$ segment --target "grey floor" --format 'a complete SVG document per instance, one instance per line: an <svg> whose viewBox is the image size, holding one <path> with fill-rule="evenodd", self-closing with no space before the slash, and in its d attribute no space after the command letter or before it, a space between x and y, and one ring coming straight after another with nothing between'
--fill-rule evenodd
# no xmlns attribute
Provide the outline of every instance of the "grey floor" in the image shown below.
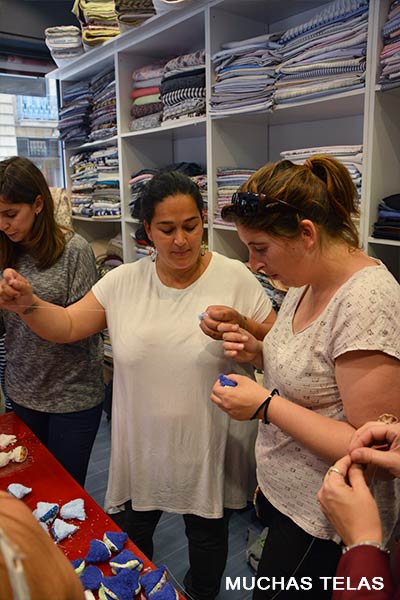
<svg viewBox="0 0 400 600"><path fill-rule="evenodd" d="M235 511L231 518L230 525L229 552L227 565L222 582L219 600L251 600L251 592L225 589L226 577L237 578L235 577L245 578L248 586L254 573L246 563L245 552L248 529L260 531L260 525L256 520L252 507L241 511ZM170 578L177 589L181 589L181 583L188 566L188 561L186 541L184 530L183 520L180 516L172 514L164 514L157 528L154 539L155 550L153 560L156 565L166 565L170 574ZM103 417L95 443L90 463L85 487L88 492L101 507L103 505L107 480L110 444L110 423Z"/></svg>

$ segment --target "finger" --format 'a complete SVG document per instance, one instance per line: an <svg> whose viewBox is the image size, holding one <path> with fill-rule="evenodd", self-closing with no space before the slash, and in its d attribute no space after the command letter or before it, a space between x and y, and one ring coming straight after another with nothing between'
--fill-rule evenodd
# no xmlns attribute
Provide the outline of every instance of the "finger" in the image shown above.
<svg viewBox="0 0 400 600"><path fill-rule="evenodd" d="M223 342L223 348L225 353L229 352L233 352L238 353L244 350L244 344L237 343Z"/></svg>
<svg viewBox="0 0 400 600"><path fill-rule="evenodd" d="M16 278L9 280L9 284L11 288L18 291L27 290L28 290L28 285L26 281L22 279L17 279Z"/></svg>
<svg viewBox="0 0 400 600"><path fill-rule="evenodd" d="M210 337L214 339L222 340L222 334L221 334L217 331L206 326L203 320L200 324L200 328L202 329L203 333Z"/></svg>
<svg viewBox="0 0 400 600"><path fill-rule="evenodd" d="M20 293L12 287L6 283L4 283L1 289L1 295L3 299L3 300L7 301L12 300L20 296Z"/></svg>
<svg viewBox="0 0 400 600"><path fill-rule="evenodd" d="M231 342L244 343L248 341L248 336L243 334L238 331L234 331L232 332L226 332L222 334L222 338L224 341Z"/></svg>
<svg viewBox="0 0 400 600"><path fill-rule="evenodd" d="M369 422L362 426L355 434L349 446L349 450L350 452L356 448L368 446L372 445L375 441L385 441L388 433L388 425L383 423Z"/></svg>
<svg viewBox="0 0 400 600"><path fill-rule="evenodd" d="M348 454L337 461L330 467L325 475L324 480L327 482L331 480L331 477L335 482L340 479L344 482L347 475L348 470L351 464L351 459Z"/></svg>
<svg viewBox="0 0 400 600"><path fill-rule="evenodd" d="M239 326L240 325L231 323L225 322L219 322L217 326L218 331L222 333L235 332L239 332L240 330Z"/></svg>
<svg viewBox="0 0 400 600"><path fill-rule="evenodd" d="M17 278L18 274L18 272L14 269L10 268L6 268L3 272L3 275L4 279L8 280L9 279L13 279Z"/></svg>
<svg viewBox="0 0 400 600"><path fill-rule="evenodd" d="M395 475L400 471L398 454L393 451L382 451L369 448L358 448L351 453L351 457L354 462L364 464L370 464L384 469Z"/></svg>
<svg viewBox="0 0 400 600"><path fill-rule="evenodd" d="M352 488L362 489L368 487L366 483L364 473L364 469L358 464L353 463L350 467L348 474L349 482Z"/></svg>
<svg viewBox="0 0 400 600"><path fill-rule="evenodd" d="M229 315L227 310L225 309L218 309L214 308L210 307L212 308L207 309L207 312L211 318L215 321L228 321L232 316L233 315Z"/></svg>

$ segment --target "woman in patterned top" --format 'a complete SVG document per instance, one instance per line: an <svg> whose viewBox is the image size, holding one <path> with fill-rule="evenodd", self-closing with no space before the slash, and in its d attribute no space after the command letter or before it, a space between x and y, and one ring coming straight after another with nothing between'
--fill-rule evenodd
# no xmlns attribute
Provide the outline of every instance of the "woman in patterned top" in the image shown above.
<svg viewBox="0 0 400 600"><path fill-rule="evenodd" d="M239 420L260 419L256 449L258 482L262 492L270 527L259 566L254 599L289 598L303 591L306 598L329 598L340 550L335 532L320 510L316 495L328 466L345 454L355 429L387 412L400 415L400 287L384 265L360 250L357 231L352 219L357 213L355 204L356 192L348 171L340 162L323 155L316 155L301 166L286 160L264 166L251 176L223 211L223 218L235 222L240 237L249 248L252 270L261 270L290 288L273 327L261 343L237 326L221 323L218 330L223 333L226 356L264 368L264 387L242 376L232 375L237 387L223 387L216 382L211 398L220 408ZM373 482L373 493L381 510L385 539L389 536L396 522L399 502L396 498L396 484Z"/></svg>
<svg viewBox="0 0 400 600"><path fill-rule="evenodd" d="M102 343L98 333L79 342L61 345L44 341L32 332L14 312L0 311L0 335L5 333L6 364L6 390L14 411L31 429L78 482L84 484L90 455L101 417L104 386L102 375ZM60 227L55 221L53 200L47 184L40 170L27 158L14 157L0 162L0 268L13 267L29 279L35 292L53 303L65 307L84 296L97 279L95 260L91 247L83 238L67 228Z"/></svg>

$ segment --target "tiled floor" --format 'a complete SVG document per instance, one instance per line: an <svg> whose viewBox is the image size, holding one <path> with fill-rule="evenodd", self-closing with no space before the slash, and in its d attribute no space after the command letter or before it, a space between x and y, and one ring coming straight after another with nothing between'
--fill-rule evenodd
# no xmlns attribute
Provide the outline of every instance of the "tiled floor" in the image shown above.
<svg viewBox="0 0 400 600"><path fill-rule="evenodd" d="M246 562L245 555L246 541L248 528L260 531L260 526L255 520L253 509L249 508L242 511L237 511L232 515L230 524L229 552L227 565L222 582L221 591L218 597L219 600L250 600L251 592L238 591L230 589L226 590L226 578L245 577L249 585L254 574ZM164 514L157 528L154 539L155 549L153 561L156 565L165 564L176 587L180 589L183 578L188 566L187 548L183 520L180 516L172 514ZM107 479L110 443L110 423L103 417L93 450L86 482L86 489L99 505L103 505Z"/></svg>

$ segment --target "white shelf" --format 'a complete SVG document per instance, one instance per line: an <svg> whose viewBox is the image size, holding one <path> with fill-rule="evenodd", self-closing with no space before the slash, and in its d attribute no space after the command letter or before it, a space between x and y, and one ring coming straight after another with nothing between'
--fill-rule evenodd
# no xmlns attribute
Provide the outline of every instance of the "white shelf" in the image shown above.
<svg viewBox="0 0 400 600"><path fill-rule="evenodd" d="M121 218L105 218L87 217L76 215L72 215L73 220L86 222L97 223L95 224L102 223L121 223Z"/></svg>
<svg viewBox="0 0 400 600"><path fill-rule="evenodd" d="M206 117L196 117L184 119L179 119L163 123L158 127L137 131L122 133L120 138L129 139L146 136L147 137L158 137L166 139L172 135L181 139L195 137L199 135L205 135L206 129Z"/></svg>
<svg viewBox="0 0 400 600"><path fill-rule="evenodd" d="M245 107L237 113L228 112L168 121L155 128L130 132L131 74L133 70L166 57L172 57L206 48L207 103L214 76L210 57L226 42L242 40L269 32L279 32L308 21L332 0L298 0L291 2L275 0L197 0L186 7L148 20L136 29L126 32L103 45L80 56L67 66L48 75L59 78L67 87L71 81L85 80L107 68L115 68L117 97L118 135L112 138L64 148L66 154L81 152L112 144L118 144L122 218L116 221L73 217L80 222L80 232L86 229L90 238L97 234L94 224L120 222L124 261L136 260L130 234L139 221L130 217L129 204L131 196L128 182L133 174L145 169L159 169L174 162L196 162L205 167L208 179L208 242L210 248L236 258L246 257L246 249L239 239L234 226L213 223L217 195L216 174L220 167L258 168L269 161L279 160L281 151L299 148L335 145L363 145L363 178L360 225L361 244L394 270L399 268L400 262L397 258L400 242L373 238L369 234L376 219L378 203L383 197L400 192L400 85L383 91L376 81L380 71L379 56L382 44L381 32L391 0L370 0L370 6L365 87L310 99L301 99L275 106L272 110L254 111Z"/></svg>
<svg viewBox="0 0 400 600"><path fill-rule="evenodd" d="M64 145L66 151L81 152L87 151L93 149L100 147L112 145L116 145L118 141L118 136L112 136L112 137L94 141L84 143L76 146L72 145Z"/></svg>
<svg viewBox="0 0 400 600"><path fill-rule="evenodd" d="M373 244L387 246L399 247L400 249L400 241L394 240L376 238L371 236L369 237L368 238L368 243Z"/></svg>

